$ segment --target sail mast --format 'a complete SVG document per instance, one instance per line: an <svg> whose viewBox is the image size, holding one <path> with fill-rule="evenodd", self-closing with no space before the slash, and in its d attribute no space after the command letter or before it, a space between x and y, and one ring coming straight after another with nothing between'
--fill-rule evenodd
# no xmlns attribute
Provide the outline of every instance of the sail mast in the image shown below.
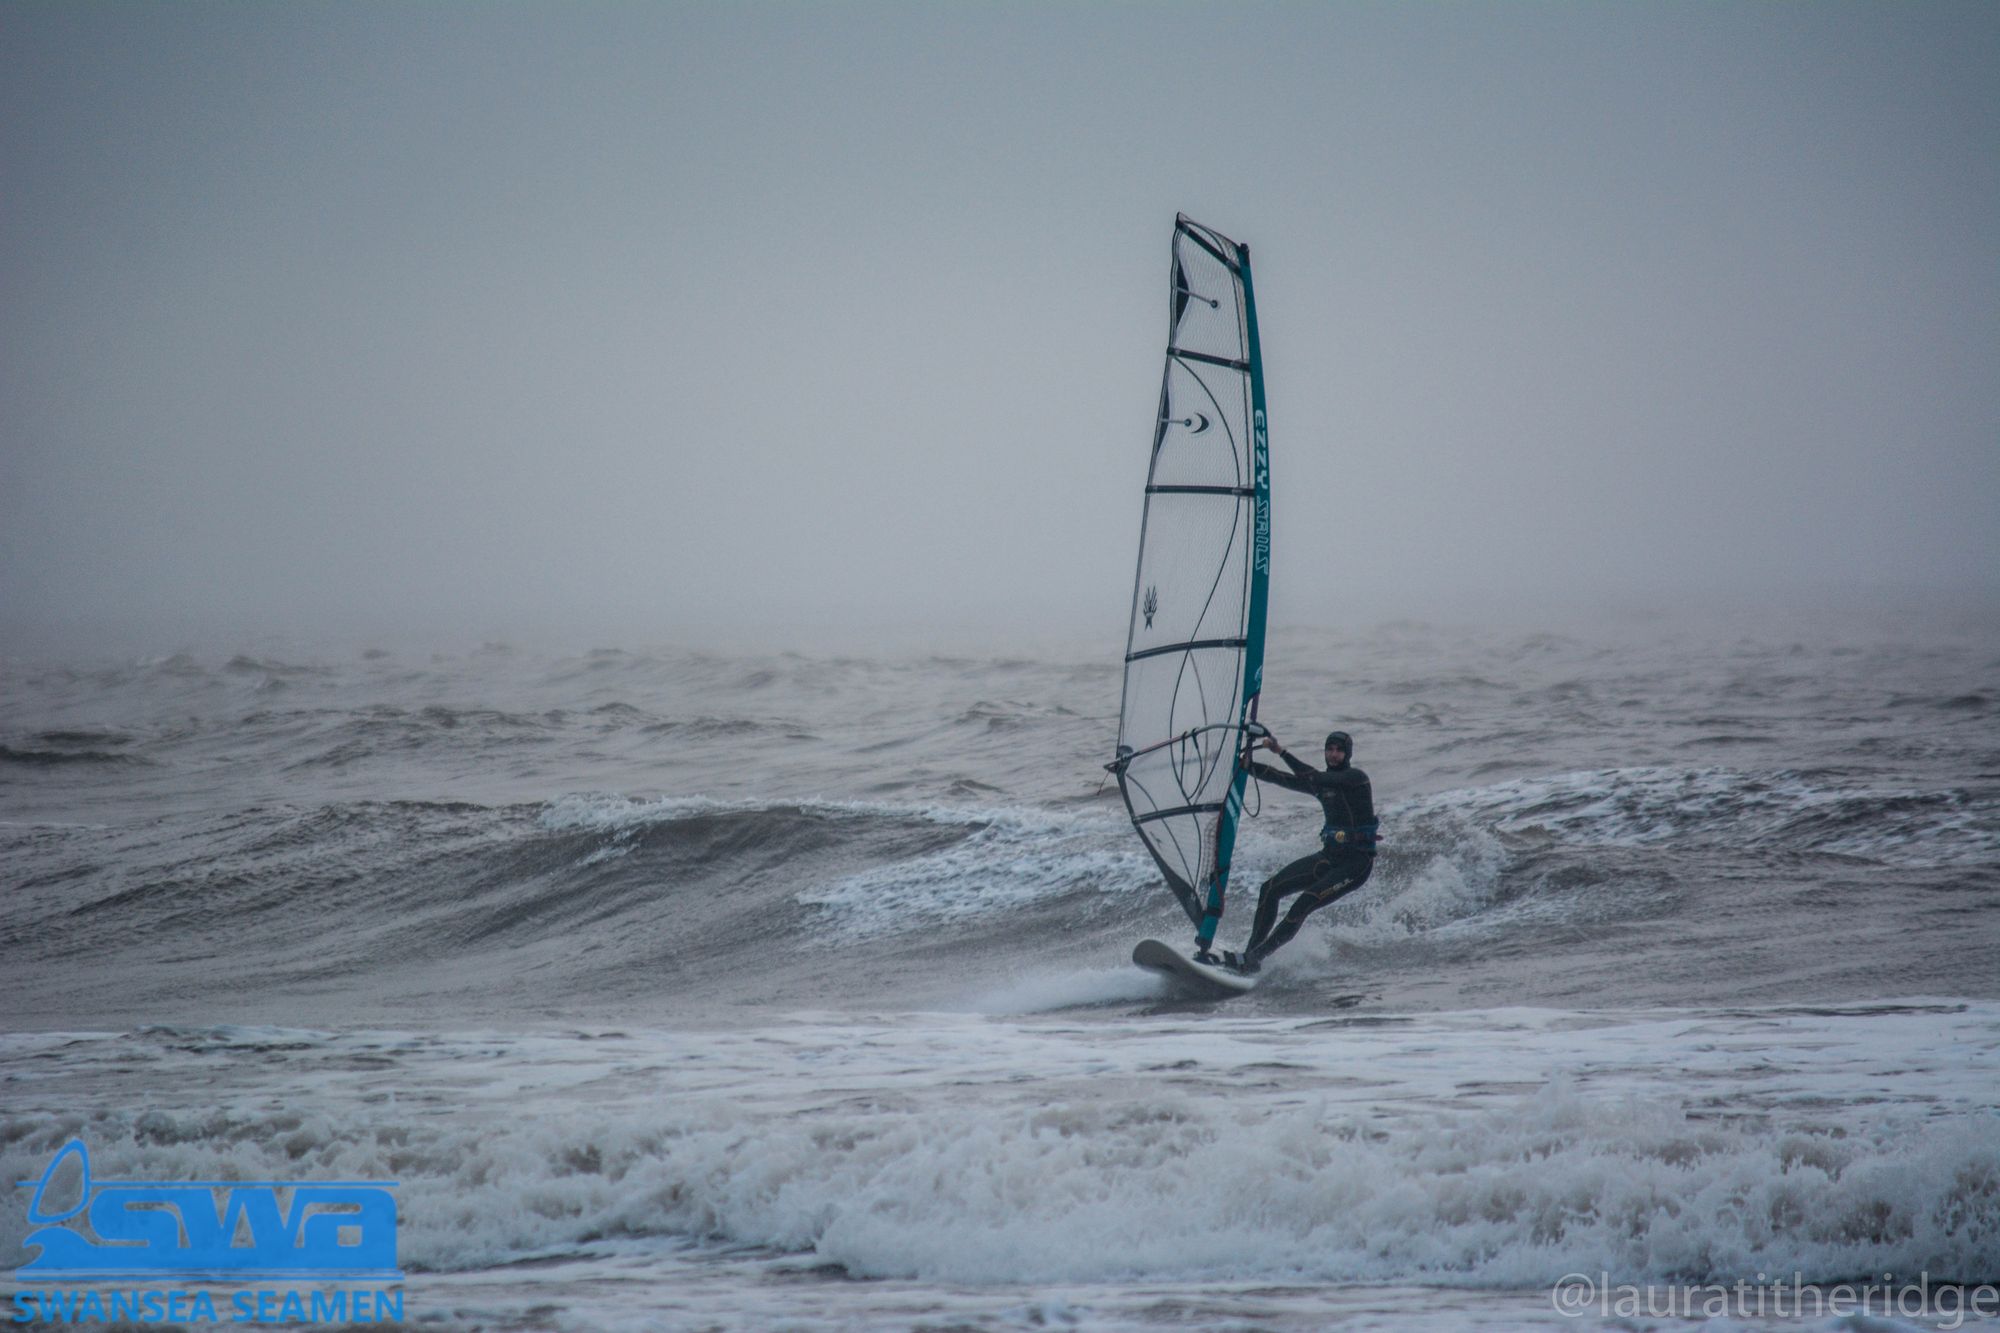
<svg viewBox="0 0 2000 1333"><path fill-rule="evenodd" d="M1234 769L1216 835L1217 859L1196 941L1204 951L1213 940L1223 907L1238 821L1241 815L1251 753L1251 726L1256 720L1261 691L1270 568L1270 506L1268 441L1264 381L1248 244L1237 244L1250 382L1253 507L1249 584L1243 663L1243 704Z"/></svg>

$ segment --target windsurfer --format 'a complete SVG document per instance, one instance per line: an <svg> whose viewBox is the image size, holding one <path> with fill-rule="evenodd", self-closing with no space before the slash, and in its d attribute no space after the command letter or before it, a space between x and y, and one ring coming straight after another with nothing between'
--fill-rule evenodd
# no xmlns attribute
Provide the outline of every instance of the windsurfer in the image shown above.
<svg viewBox="0 0 2000 1333"><path fill-rule="evenodd" d="M1353 741L1347 733L1337 730L1327 736L1324 750L1326 770L1318 770L1287 752L1274 735L1265 735L1257 744L1277 753L1291 771L1285 772L1257 762L1249 766L1251 773L1277 786L1312 795L1321 802L1325 819L1320 849L1284 867L1262 884L1249 943L1241 956L1225 952L1222 961L1246 972L1256 972L1264 959L1291 940L1307 916L1361 887L1372 873L1378 829L1368 775L1351 764ZM1276 918L1282 900L1298 895L1282 921Z"/></svg>

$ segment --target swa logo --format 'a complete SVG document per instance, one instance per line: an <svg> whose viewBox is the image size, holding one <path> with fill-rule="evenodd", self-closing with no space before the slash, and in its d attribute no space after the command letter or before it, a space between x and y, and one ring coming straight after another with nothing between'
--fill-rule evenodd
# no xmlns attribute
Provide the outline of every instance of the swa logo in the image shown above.
<svg viewBox="0 0 2000 1333"><path fill-rule="evenodd" d="M39 1180L16 1182L33 1191L26 1218L33 1227L23 1244L36 1255L15 1271L19 1281L65 1281L174 1275L224 1278L277 1277L300 1279L399 1281L395 1182L292 1182L200 1181L165 1183L93 1179L87 1146L78 1138L59 1150ZM74 1196L62 1181L64 1163L74 1161L79 1179ZM57 1211L63 1201L73 1198L73 1206Z"/></svg>

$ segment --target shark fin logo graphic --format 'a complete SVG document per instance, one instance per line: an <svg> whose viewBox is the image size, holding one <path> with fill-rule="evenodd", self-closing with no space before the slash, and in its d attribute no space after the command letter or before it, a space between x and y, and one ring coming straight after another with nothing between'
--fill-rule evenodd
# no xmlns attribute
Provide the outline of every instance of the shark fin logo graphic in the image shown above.
<svg viewBox="0 0 2000 1333"><path fill-rule="evenodd" d="M27 1281L83 1281L164 1276L399 1281L394 1181L311 1181L289 1182L104 1180L93 1176L86 1144L76 1138L59 1150L39 1180L16 1182L34 1192L26 1213L32 1229L22 1243L35 1256L16 1270L17 1279Z"/></svg>

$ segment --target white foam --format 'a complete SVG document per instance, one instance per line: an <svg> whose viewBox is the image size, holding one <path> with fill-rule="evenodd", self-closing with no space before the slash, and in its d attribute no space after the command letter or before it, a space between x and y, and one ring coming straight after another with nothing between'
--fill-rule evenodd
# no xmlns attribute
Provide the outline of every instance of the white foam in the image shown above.
<svg viewBox="0 0 2000 1333"><path fill-rule="evenodd" d="M1199 1024L952 1018L786 1022L744 1033L391 1039L301 1034L227 1063L169 1032L78 1044L62 1080L20 1087L0 1171L33 1180L69 1133L86 1133L103 1178L400 1178L405 1264L465 1272L537 1256L594 1254L626 1237L693 1237L802 1253L860 1275L977 1283L1171 1281L1396 1282L1532 1287L1574 1270L1637 1280L1801 1271L1810 1279L1887 1271L1975 1279L2000 1265L2000 1142L1988 1103L2000 1065L2000 1008L1973 1005L1828 1016L1792 1011L1588 1015L1508 1011L1341 1022L1210 1018ZM114 1090L79 1115L79 1089L121 1061L160 1104L140 1115ZM0 1044L7 1065L41 1050ZM226 1045L284 1034L218 1033Z"/></svg>
<svg viewBox="0 0 2000 1333"><path fill-rule="evenodd" d="M926 855L879 866L797 892L797 901L829 910L828 928L844 938L931 929L939 925L1001 914L1070 894L1103 895L1108 903L1129 901L1134 894L1152 888L1153 870L1136 848L1107 849L1102 828L1068 829L1012 821L985 826L959 843Z"/></svg>
<svg viewBox="0 0 2000 1333"><path fill-rule="evenodd" d="M1462 817L1434 815L1422 821L1411 820L1423 833L1408 842L1420 858L1414 865L1399 865L1387 874L1380 866L1366 891L1331 909L1331 937L1351 943L1371 944L1414 933L1444 929L1478 915L1497 898L1508 854L1493 833Z"/></svg>
<svg viewBox="0 0 2000 1333"><path fill-rule="evenodd" d="M1570 846L1655 846L1698 834L1709 842L1792 844L1796 849L1860 856L1892 854L1903 864L1942 865L1989 861L2000 852L2000 818L1957 791L1875 786L1834 786L1791 770L1751 773L1720 767L1693 769L1643 767L1569 772L1441 793L1398 809L1400 820L1441 812L1472 816L1506 832L1546 837Z"/></svg>
<svg viewBox="0 0 2000 1333"><path fill-rule="evenodd" d="M1164 978L1130 967L1123 968L1035 972L1015 979L1002 986L977 993L965 1005L970 1011L998 1015L1039 1013L1091 1005L1133 1002L1165 997L1168 988Z"/></svg>
<svg viewBox="0 0 2000 1333"><path fill-rule="evenodd" d="M590 831L605 839L578 862L585 867L627 855L639 834L658 825L722 814L796 814L813 817L915 821L974 830L965 840L948 848L800 889L796 901L828 910L827 937L838 939L922 929L1014 909L1072 892L1131 892L1156 878L1122 820L1098 812L1058 813L1025 808L831 800L727 800L698 796L643 800L609 793L572 793L547 802L538 813L540 827L552 832Z"/></svg>

